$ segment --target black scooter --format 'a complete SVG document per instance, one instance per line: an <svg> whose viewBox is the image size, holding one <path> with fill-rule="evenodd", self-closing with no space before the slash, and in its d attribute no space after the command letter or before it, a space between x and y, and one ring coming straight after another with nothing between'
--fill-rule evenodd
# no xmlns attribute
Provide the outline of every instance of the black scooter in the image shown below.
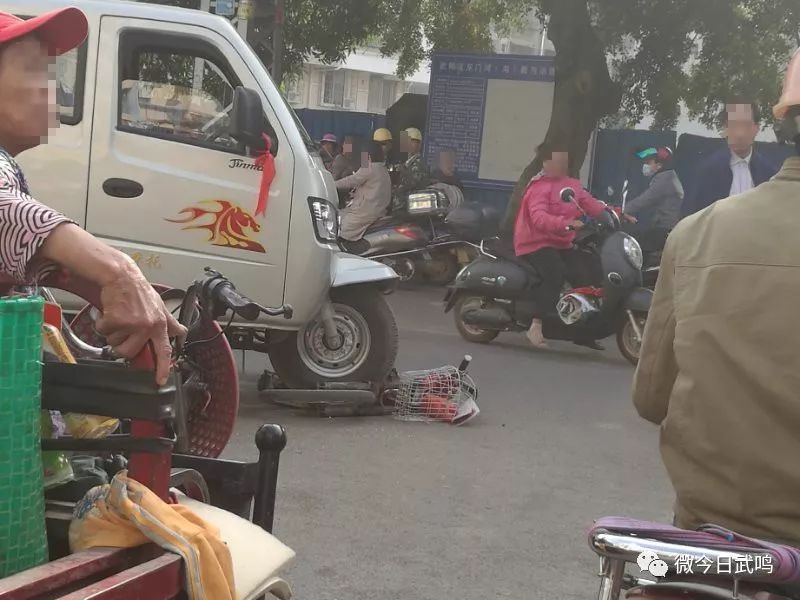
<svg viewBox="0 0 800 600"><path fill-rule="evenodd" d="M599 262L597 287L565 291L557 305L556 316L543 320L543 332L546 339L572 341L602 339L616 333L619 349L628 361L635 365L638 361L642 334L652 299L652 291L642 287L642 254L638 243L630 236L620 231L619 218L610 209L578 231L575 242L576 248L587 253L587 258ZM537 310L533 291L542 282L535 269L509 252L494 250L494 243L484 240L479 247L481 256L464 268L448 291L445 312L454 311L456 327L463 338L476 343L490 343L503 331L527 331ZM479 229L480 214L473 219L458 213L449 218ZM576 203L574 190L566 188L560 192L562 201Z"/></svg>
<svg viewBox="0 0 800 600"><path fill-rule="evenodd" d="M644 252L642 272L643 276L643 286L654 291L660 270L660 264L663 247L657 250L648 252ZM621 199L621 207L620 212L624 212L630 189L629 179L626 179L623 184ZM613 189L609 187L609 196L613 196Z"/></svg>
<svg viewBox="0 0 800 600"><path fill-rule="evenodd" d="M395 270L401 282L410 282L420 274L433 283L450 283L458 270L458 263L450 250L461 245L463 241L448 230L444 224L449 208L449 202L443 191L427 188L405 194L400 206L394 208L393 214L383 217L371 225L360 240L353 242L340 240L340 246L344 251L382 262Z"/></svg>

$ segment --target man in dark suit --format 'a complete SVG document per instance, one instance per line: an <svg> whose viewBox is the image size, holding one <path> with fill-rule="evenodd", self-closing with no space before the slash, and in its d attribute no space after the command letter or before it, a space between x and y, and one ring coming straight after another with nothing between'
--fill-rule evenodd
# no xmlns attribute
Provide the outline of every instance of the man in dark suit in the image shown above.
<svg viewBox="0 0 800 600"><path fill-rule="evenodd" d="M700 165L696 182L684 201L682 208L682 216L687 216L699 211L726 197L743 193L771 179L779 169L754 149L754 141L760 129L760 116L757 104L728 104L723 112L721 117L728 148L715 153Z"/></svg>

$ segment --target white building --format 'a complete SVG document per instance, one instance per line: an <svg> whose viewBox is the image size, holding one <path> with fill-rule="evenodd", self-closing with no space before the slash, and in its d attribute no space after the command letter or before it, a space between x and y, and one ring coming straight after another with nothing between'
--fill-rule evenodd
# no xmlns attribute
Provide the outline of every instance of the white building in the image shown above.
<svg viewBox="0 0 800 600"><path fill-rule="evenodd" d="M294 108L341 110L382 114L406 93L427 94L430 75L429 65L423 64L412 76L401 80L396 76L397 58L381 56L378 45L367 45L353 53L341 64L327 65L313 59L306 63L300 76L287 81L286 88L287 99ZM494 52L505 54L539 54L544 47L544 54L553 55L552 45L544 36L540 22L532 15L528 24L523 30L508 37L496 38Z"/></svg>
<svg viewBox="0 0 800 600"><path fill-rule="evenodd" d="M377 47L367 46L351 54L342 64L326 65L313 60L306 63L300 76L287 81L286 90L287 99L294 108L341 110L382 114L407 92L427 94L430 73L426 64L404 81L396 76L397 60L392 57L382 57Z"/></svg>

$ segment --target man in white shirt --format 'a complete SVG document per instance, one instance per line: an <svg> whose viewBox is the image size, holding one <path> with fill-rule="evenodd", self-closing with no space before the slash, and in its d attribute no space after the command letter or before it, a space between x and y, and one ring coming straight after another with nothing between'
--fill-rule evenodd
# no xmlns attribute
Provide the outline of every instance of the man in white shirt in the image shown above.
<svg viewBox="0 0 800 600"><path fill-rule="evenodd" d="M771 179L778 172L778 167L774 165L754 148L754 141L760 130L760 116L757 106L753 104L732 103L726 105L722 115L723 135L727 140L727 148L713 154L699 167L697 180L694 187L685 198L682 209L682 216L687 216L708 207L718 200L726 197L743 193Z"/></svg>
<svg viewBox="0 0 800 600"><path fill-rule="evenodd" d="M733 178L730 192L731 196L743 193L752 189L754 185L750 165L753 153L753 145L759 130L759 126L753 118L751 106L746 104L734 104L726 107L727 115L726 135L731 156L730 163Z"/></svg>

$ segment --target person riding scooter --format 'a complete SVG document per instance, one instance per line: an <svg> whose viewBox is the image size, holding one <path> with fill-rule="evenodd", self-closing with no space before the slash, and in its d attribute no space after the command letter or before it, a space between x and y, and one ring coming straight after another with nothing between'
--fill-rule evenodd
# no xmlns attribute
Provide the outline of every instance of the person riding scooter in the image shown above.
<svg viewBox="0 0 800 600"><path fill-rule="evenodd" d="M347 242L355 242L361 239L369 226L386 214L389 205L391 201L391 180L385 165L385 147L374 140L370 145L369 154L362 155L362 167L354 174L337 181L336 188L342 190L355 189L351 203L341 211L341 218L340 237Z"/></svg>
<svg viewBox="0 0 800 600"><path fill-rule="evenodd" d="M422 156L422 134L419 129L411 127L402 132L400 150L405 159L399 168L397 181L393 190L394 203L396 207L402 206L404 198L408 193L423 188L431 182L430 172Z"/></svg>
<svg viewBox="0 0 800 600"><path fill-rule="evenodd" d="M684 194L683 186L673 167L673 153L669 147L650 147L636 153L637 157L643 161L642 168L643 174L650 179L648 188L641 194L625 204L623 217L627 222L624 230L637 239L644 253L661 252L669 233L679 220Z"/></svg>
<svg viewBox="0 0 800 600"><path fill-rule="evenodd" d="M391 160L391 153L393 146L393 137L391 131L386 128L378 128L373 132L372 141L376 142L381 145L385 159L386 164Z"/></svg>
<svg viewBox="0 0 800 600"><path fill-rule="evenodd" d="M748 536L800 546L800 468L795 457L800 456L800 410L797 399L798 381L795 368L800 335L794 316L800 291L800 205L800 157L792 156L773 179L745 193L724 199L680 222L669 236L662 258L661 272L645 331L632 399L641 417L661 426L660 452L676 494L675 525L691 530L705 523L713 523ZM781 98L774 110L774 116L800 155L800 51L796 52L789 65Z"/></svg>
<svg viewBox="0 0 800 600"><path fill-rule="evenodd" d="M523 197L516 221L514 232L514 247L516 255L529 263L543 279L543 283L537 289L536 301L538 310L528 332L528 338L534 346L542 348L547 347L542 331L542 319L554 312L565 280L577 288L593 284L591 270L583 258L573 247L576 232L584 227L584 222L579 219L585 214L591 217L599 216L607 207L604 203L594 198L584 190L579 181L568 176L569 162L568 152L556 150L550 145L542 145L539 150L544 159L542 172L531 181ZM565 203L560 196L560 191L568 186L576 191L575 202ZM576 343L595 348L599 347L594 340L582 340Z"/></svg>
<svg viewBox="0 0 800 600"><path fill-rule="evenodd" d="M320 153L322 156L325 167L333 176L335 181L347 175L351 174L349 161L343 149L339 144L338 139L333 133L326 133L323 137L319 144L321 149Z"/></svg>
<svg viewBox="0 0 800 600"><path fill-rule="evenodd" d="M117 354L127 358L134 358L147 343L153 343L157 362L156 380L160 385L166 381L170 371L172 350L169 337L187 333L167 309L132 259L95 238L63 215L36 201L30 194L26 180L14 157L24 151L40 145L54 125L51 116L56 114L54 81L49 75L53 58L79 46L87 37L88 25L85 15L77 8L65 8L26 20L0 12L0 133L0 275L22 282L36 280L58 268L65 268L73 276L100 286L103 313L97 322L97 330L104 335Z"/></svg>

